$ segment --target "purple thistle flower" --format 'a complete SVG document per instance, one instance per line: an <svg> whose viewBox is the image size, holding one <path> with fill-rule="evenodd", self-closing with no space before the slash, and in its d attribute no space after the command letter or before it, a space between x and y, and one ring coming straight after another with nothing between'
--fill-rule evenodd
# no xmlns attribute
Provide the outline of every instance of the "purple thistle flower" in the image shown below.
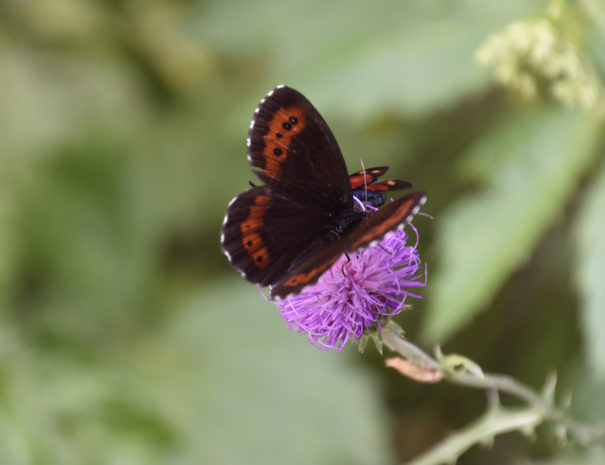
<svg viewBox="0 0 605 465"><path fill-rule="evenodd" d="M395 232L385 238L377 245L349 254L350 262L344 255L325 273L321 276L317 283L304 289L300 294L273 302L278 306L290 330L307 334L310 343L322 350L335 349L341 351L346 344L360 340L366 330L373 328L382 329L382 320L400 313L407 297L423 298L409 290L426 286L426 266L422 267L417 249L418 239L417 230L410 224L416 235L416 244L406 245L408 237L405 231Z"/></svg>

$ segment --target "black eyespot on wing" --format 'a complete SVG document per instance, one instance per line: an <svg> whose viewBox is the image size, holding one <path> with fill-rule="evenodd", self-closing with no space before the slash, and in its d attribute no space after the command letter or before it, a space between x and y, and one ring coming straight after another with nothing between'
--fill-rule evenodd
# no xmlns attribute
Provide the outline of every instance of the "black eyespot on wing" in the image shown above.
<svg viewBox="0 0 605 465"><path fill-rule="evenodd" d="M351 189L345 163L338 145L330 129L319 113L303 95L295 90L284 86L279 86L271 91L261 102L255 111L248 138L248 155L252 165L260 169L256 175L268 185L311 209L322 210L327 214L353 208L351 200Z"/></svg>
<svg viewBox="0 0 605 465"><path fill-rule="evenodd" d="M303 208L286 197L273 191L267 186L260 186L248 190L234 198L228 207L221 231L221 248L233 266L252 282L267 285L277 282L287 271L291 265L312 243L326 234L326 218L321 214Z"/></svg>

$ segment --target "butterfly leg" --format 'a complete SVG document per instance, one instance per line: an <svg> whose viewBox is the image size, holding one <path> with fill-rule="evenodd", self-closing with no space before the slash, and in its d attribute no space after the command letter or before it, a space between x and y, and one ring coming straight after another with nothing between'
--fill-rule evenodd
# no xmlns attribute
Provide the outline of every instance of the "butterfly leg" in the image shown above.
<svg viewBox="0 0 605 465"><path fill-rule="evenodd" d="M378 246L379 247L385 252L389 255L392 255L392 252L388 250L381 244L377 244Z"/></svg>
<svg viewBox="0 0 605 465"><path fill-rule="evenodd" d="M347 262L342 265L341 270L344 276L346 277L345 266L351 261L350 258L350 257L346 251L344 254L347 259Z"/></svg>

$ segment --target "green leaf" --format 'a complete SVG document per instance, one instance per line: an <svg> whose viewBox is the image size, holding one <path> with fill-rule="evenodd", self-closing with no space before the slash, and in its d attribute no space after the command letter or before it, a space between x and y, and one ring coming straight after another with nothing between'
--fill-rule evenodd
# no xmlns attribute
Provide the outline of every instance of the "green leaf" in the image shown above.
<svg viewBox="0 0 605 465"><path fill-rule="evenodd" d="M588 362L594 377L598 379L605 381L605 338L602 333L605 328L605 194L605 168L602 168L586 196L585 203L580 213L577 224L577 257L576 280L582 296L580 309L582 318L582 326L585 337Z"/></svg>
<svg viewBox="0 0 605 465"><path fill-rule="evenodd" d="M436 221L438 227L437 251L441 266L430 282L429 310L426 322L424 337L430 341L443 340L461 328L489 303L504 281L523 261L527 260L540 237L558 216L592 157L594 144L600 127L598 119L590 114L569 112L556 108L547 108L519 115L497 126L470 151L463 167L464 172L481 175L485 179L486 187L461 199Z"/></svg>

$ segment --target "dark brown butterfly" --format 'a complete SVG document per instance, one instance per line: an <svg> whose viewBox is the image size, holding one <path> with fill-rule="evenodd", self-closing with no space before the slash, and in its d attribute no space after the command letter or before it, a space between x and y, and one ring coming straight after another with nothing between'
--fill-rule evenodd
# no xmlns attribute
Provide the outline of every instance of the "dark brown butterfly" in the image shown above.
<svg viewBox="0 0 605 465"><path fill-rule="evenodd" d="M301 93L285 86L278 86L265 97L255 111L247 139L248 159L252 166L259 168L254 174L266 185L253 187L235 197L229 204L222 227L221 242L222 248L232 265L249 281L263 285L271 285L271 297L283 297L300 292L303 288L313 283L344 254L375 244L389 232L402 229L411 220L427 199L423 191L415 191L388 203L385 191L411 187L410 183L399 180L378 181L378 177L387 171L388 167L373 168L349 175L341 152L333 134L320 114Z"/></svg>

